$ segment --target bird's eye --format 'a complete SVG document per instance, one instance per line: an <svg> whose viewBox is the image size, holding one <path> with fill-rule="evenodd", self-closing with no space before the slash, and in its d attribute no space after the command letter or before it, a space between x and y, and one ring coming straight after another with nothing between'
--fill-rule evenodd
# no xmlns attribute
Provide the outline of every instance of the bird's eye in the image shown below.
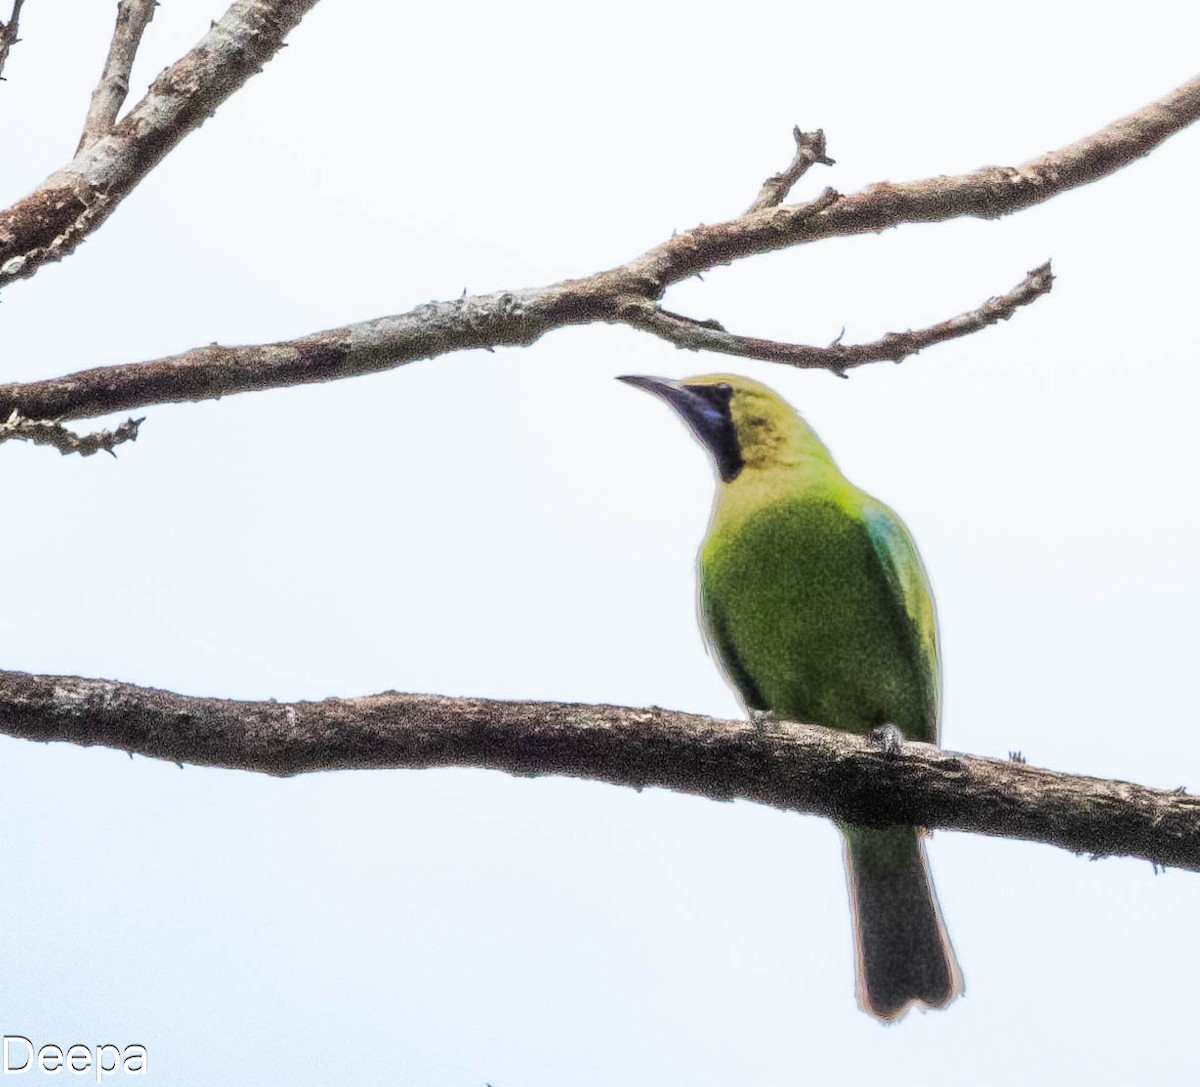
<svg viewBox="0 0 1200 1087"><path fill-rule="evenodd" d="M733 392L733 388L729 383L721 382L710 387L715 395L715 400L723 405L727 411L732 400Z"/></svg>
<svg viewBox="0 0 1200 1087"><path fill-rule="evenodd" d="M729 383L718 383L687 386L693 394L708 405L712 410L728 415L733 393L733 388Z"/></svg>

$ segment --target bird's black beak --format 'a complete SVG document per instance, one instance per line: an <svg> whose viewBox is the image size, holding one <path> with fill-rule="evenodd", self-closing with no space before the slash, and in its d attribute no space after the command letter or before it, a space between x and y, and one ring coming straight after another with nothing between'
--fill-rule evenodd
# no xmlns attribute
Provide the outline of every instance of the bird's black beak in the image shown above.
<svg viewBox="0 0 1200 1087"><path fill-rule="evenodd" d="M731 412L732 390L728 384L692 385L668 379L638 375L622 375L617 379L661 397L674 408L712 455L722 480L731 483L741 472L744 462Z"/></svg>

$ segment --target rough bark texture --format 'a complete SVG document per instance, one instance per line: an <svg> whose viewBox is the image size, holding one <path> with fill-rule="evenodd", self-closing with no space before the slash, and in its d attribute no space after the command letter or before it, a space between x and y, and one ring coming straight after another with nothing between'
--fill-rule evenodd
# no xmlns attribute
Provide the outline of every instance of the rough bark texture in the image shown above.
<svg viewBox="0 0 1200 1087"><path fill-rule="evenodd" d="M57 448L63 455L76 454L86 457L102 450L115 457L114 447L136 439L142 419L131 419L111 430L107 429L83 435L77 434L52 421L24 419L18 411L13 411L5 422L0 422L0 443L11 440L18 440Z"/></svg>
<svg viewBox="0 0 1200 1087"><path fill-rule="evenodd" d="M93 93L78 150L110 133L129 90L129 77L143 33L151 19L158 0L120 0L111 45L99 83Z"/></svg>
<svg viewBox="0 0 1200 1087"><path fill-rule="evenodd" d="M826 155L825 138L823 130L805 134L797 125L792 133L798 147L793 160L785 170L766 179L757 198L748 208L746 214L780 205L800 178L815 164L834 166L836 161Z"/></svg>
<svg viewBox="0 0 1200 1087"><path fill-rule="evenodd" d="M166 760L287 776L321 769L479 767L523 776L566 775L633 787L660 787L721 800L739 799L871 825L904 823L1043 842L1081 853L1140 857L1160 865L1200 870L1200 798L944 751L921 743L902 743L893 754L872 741L815 726L778 722L724 721L664 710L540 702L504 702L394 693L322 702L247 702L191 697L109 681L0 672L0 732L24 739L104 746Z"/></svg>
<svg viewBox="0 0 1200 1087"><path fill-rule="evenodd" d="M521 295L510 292L423 305L407 314L367 321L276 344L229 347L214 344L150 362L97 368L53 379L17 384L0 384L0 416L18 410L25 418L62 420L91 417L144 405L212 399L235 393L326 381L371 373L456 350L530 344L542 334L551 318L559 326L592 319L597 307L586 298L563 297L548 291Z"/></svg>
<svg viewBox="0 0 1200 1087"><path fill-rule="evenodd" d="M735 356L779 362L802 368L826 368L843 377L853 367L876 361L900 361L930 346L964 336L1011 317L1019 307L1029 304L1051 289L1054 277L1048 262L1028 273L1021 283L1005 294L990 298L977 308L926 328L898 333L889 333L873 343L851 345L838 343L825 347L792 344L731 334L715 321L700 321L667 311L660 306L648 303L639 311L630 311L626 317L628 323L663 338L681 348L712 351Z"/></svg>
<svg viewBox="0 0 1200 1087"><path fill-rule="evenodd" d="M19 19L24 0L13 0L11 14L8 23L0 23L0 73L2 73L10 51L12 47L19 39ZM0 75L0 81L4 77Z"/></svg>

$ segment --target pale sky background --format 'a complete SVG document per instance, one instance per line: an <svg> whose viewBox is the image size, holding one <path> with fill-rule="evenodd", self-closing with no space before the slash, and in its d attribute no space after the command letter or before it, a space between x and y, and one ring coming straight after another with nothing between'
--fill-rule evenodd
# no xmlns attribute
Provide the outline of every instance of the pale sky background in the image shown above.
<svg viewBox="0 0 1200 1087"><path fill-rule="evenodd" d="M714 486L706 458L662 404L611 379L736 369L774 385L807 415L850 477L903 514L924 553L941 612L946 688L943 742L955 749L1165 787L1200 786L1197 611L1197 128L1113 177L1006 220L912 227L755 258L670 291L667 305L748 334L815 342L860 341L969 310L1052 256L1055 291L1002 326L849 379L687 353L624 328L565 329L528 349L454 355L365 379L150 410L137 444L86 461L12 443L0 448L1 668L113 678L199 695L291 699L406 691L659 705L732 717L739 709L703 649L693 613L693 564ZM178 1087L226 1084L590 1087L1185 1083L1199 1075L1200 878L1123 859L1092 863L1051 847L941 832L929 844L936 882L968 986L963 1001L885 1030L855 1008L848 913L837 834L822 820L760 808L560 779L519 780L481 771L359 772L278 779L0 739L0 1031L44 1042L146 1044L153 1083ZM2 292L0 380L24 380L219 343L269 342L470 292L537 285L619 264L680 229L736 215L792 154L791 125L825 128L836 168L812 172L797 195L1017 162L1081 136L1165 93L1196 70L1200 9L1185 2L967 10L959 3L704 6L613 1L584 10L530 0L417 6L325 0L264 70L164 162L77 254ZM0 91L0 201L11 203L70 157L106 50L115 3L29 0ZM172 0L159 6L134 73L132 100L224 11L220 2Z"/></svg>

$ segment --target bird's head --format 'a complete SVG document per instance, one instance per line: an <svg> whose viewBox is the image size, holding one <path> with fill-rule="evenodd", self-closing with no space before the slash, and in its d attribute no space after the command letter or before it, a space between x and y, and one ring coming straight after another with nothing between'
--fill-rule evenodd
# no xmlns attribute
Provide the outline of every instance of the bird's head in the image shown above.
<svg viewBox="0 0 1200 1087"><path fill-rule="evenodd" d="M737 479L745 469L762 469L797 464L807 457L833 464L827 449L808 425L783 398L765 385L739 375L713 374L678 380L627 374L618 379L652 393L669 402L712 456L722 481L727 484Z"/></svg>

